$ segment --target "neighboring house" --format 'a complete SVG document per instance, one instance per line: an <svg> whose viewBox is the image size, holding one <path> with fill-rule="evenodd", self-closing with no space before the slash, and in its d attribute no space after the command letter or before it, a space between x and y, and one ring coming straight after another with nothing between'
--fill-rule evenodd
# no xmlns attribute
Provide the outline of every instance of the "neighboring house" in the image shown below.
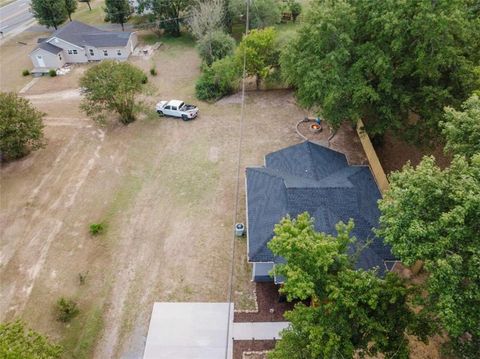
<svg viewBox="0 0 480 359"><path fill-rule="evenodd" d="M75 63L85 63L91 61L97 61L105 59L126 60L133 51L137 44L137 35L133 32L113 32L101 30L91 26L76 21L72 21L56 31L49 38L43 39L39 39L39 46L29 54L34 67L34 72L45 72L51 69L57 69L66 64Z"/></svg>
<svg viewBox="0 0 480 359"><path fill-rule="evenodd" d="M383 275L394 266L395 260L388 246L384 245L383 240L375 236L372 229L377 226L380 214L377 203L381 196L380 192L368 166L350 166L344 154L309 142L305 142L268 154L265 158L265 166L256 168L247 168L246 173L247 207L248 261L253 264L252 280L258 282L275 280L276 284L282 282L282 278L271 278L269 274L275 263L282 263L283 258L274 256L266 245L274 237L273 228L287 214L293 217L306 211L314 218L315 230L336 236L335 225L340 221L346 222L351 218L355 221L355 227L351 234L357 238L357 245L372 241L361 253L357 261L357 268L369 269L377 266L379 275ZM356 249L352 246L350 250L352 254Z"/></svg>

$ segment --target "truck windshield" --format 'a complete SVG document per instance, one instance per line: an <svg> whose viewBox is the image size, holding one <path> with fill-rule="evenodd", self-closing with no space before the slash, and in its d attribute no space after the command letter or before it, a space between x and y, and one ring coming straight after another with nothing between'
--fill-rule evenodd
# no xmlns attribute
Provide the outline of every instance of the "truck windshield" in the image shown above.
<svg viewBox="0 0 480 359"><path fill-rule="evenodd" d="M183 101L179 106L179 109L183 109L185 104L184 103Z"/></svg>

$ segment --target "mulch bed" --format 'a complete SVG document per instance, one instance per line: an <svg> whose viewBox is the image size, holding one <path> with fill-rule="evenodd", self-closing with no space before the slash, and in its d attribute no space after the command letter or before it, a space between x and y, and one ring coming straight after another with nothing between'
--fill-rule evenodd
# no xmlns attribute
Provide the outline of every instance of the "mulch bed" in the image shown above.
<svg viewBox="0 0 480 359"><path fill-rule="evenodd" d="M272 282L265 282L261 283L256 283L256 291L258 307L258 312L254 313L242 313L234 312L234 322L254 322L285 321L283 315L285 311L292 310L295 303L291 302L282 301L278 291L278 287Z"/></svg>
<svg viewBox="0 0 480 359"><path fill-rule="evenodd" d="M259 351L272 350L275 346L275 340L235 340L233 343L233 359L243 359L243 352Z"/></svg>

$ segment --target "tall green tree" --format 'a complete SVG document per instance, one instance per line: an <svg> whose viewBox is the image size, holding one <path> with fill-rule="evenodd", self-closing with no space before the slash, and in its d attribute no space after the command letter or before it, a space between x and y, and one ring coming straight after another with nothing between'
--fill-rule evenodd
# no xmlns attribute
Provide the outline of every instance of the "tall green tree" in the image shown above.
<svg viewBox="0 0 480 359"><path fill-rule="evenodd" d="M118 114L122 123L127 124L135 120L135 115L134 111L136 103L136 95L141 94L146 78L144 72L132 65L126 62L103 61L99 64L88 69L84 75L80 80L80 85L82 89L84 97L81 107L88 115L98 121L103 121L112 111Z"/></svg>
<svg viewBox="0 0 480 359"><path fill-rule="evenodd" d="M347 0L331 1L315 0L298 35L283 52L281 63L285 80L295 87L298 100L302 105L313 109L323 116L333 127L338 127L344 121L356 122L361 117L371 135L384 134L388 129L412 139L428 139L438 132L438 123L442 119L444 106L458 107L471 93L474 87L473 68L478 62L478 47L480 40L477 23L472 18L464 0L426 0L412 1L380 0Z"/></svg>
<svg viewBox="0 0 480 359"><path fill-rule="evenodd" d="M53 27L56 31L60 25L66 21L68 17L67 11L65 7L65 0L31 0L31 10L33 15L41 25L45 25L48 28Z"/></svg>
<svg viewBox="0 0 480 359"><path fill-rule="evenodd" d="M442 132L446 139L446 150L470 158L475 154L480 153L480 98L476 95L472 95L462 106L462 111L457 111L449 106L445 110L444 120L441 124L442 128Z"/></svg>
<svg viewBox="0 0 480 359"><path fill-rule="evenodd" d="M36 150L45 146L43 131L44 126L42 122L44 114L33 107L30 102L14 93L8 93L0 92L0 160L10 160L22 157L31 151Z"/></svg>
<svg viewBox="0 0 480 359"><path fill-rule="evenodd" d="M275 29L271 27L270 28L260 29L254 29L244 36L236 51L236 58L242 68L245 55L246 59L246 71L247 75L256 77L256 84L258 90L261 80L267 76L272 68L278 66L278 58L279 54L276 40L277 34Z"/></svg>
<svg viewBox="0 0 480 359"><path fill-rule="evenodd" d="M313 298L314 305L307 307L303 304L297 304L293 311L287 313L285 318L291 322L291 326L282 332L282 340L278 342L274 351L268 357L272 359L313 359L352 358L356 354L361 356L383 354L385 358L409 358L407 332L416 335L425 340L431 329L422 315L414 313L409 304L412 292L396 274L388 273L385 278L378 277L375 271L355 270L354 265L354 258L348 254L348 246L356 241L349 235L354 226L352 220L348 224L338 223L336 237L315 231L313 220L306 212L293 219L286 217L274 229L275 235L268 245L274 254L285 259L285 264L275 264L273 273L284 278L284 283L281 290L289 300Z"/></svg>
<svg viewBox="0 0 480 359"><path fill-rule="evenodd" d="M449 335L458 356L464 358L472 358L478 355L480 340L480 273L479 269L480 257L480 153L476 153L469 161L462 156L455 156L450 166L443 170L436 165L433 157L425 157L419 165L415 168L408 164L399 172L394 172L390 177L390 188L380 203L381 217L379 234L392 246L394 254L406 265L411 265L418 260L424 261L426 269L429 275L425 285L427 296L424 303L425 309L431 312Z"/></svg>
<svg viewBox="0 0 480 359"><path fill-rule="evenodd" d="M226 33L222 31L214 31L208 33L197 41L197 47L199 54L202 59L207 65L211 65L214 61L222 59L233 54L236 45L235 41L231 36Z"/></svg>
<svg viewBox="0 0 480 359"><path fill-rule="evenodd" d="M24 324L20 321L14 322L0 323L0 357L4 359L58 359L61 357L63 350L61 346L51 343L48 338L32 330L25 328Z"/></svg>
<svg viewBox="0 0 480 359"><path fill-rule="evenodd" d="M186 17L188 11L193 2L192 0L140 0L139 5L138 12L141 13L145 10L151 10L153 17L159 24L160 29L163 29L166 33L176 37L181 36L181 25Z"/></svg>
<svg viewBox="0 0 480 359"><path fill-rule="evenodd" d="M69 20L72 21L71 14L73 14L76 10L78 5L77 0L64 0L65 4L65 9L68 15Z"/></svg>
<svg viewBox="0 0 480 359"><path fill-rule="evenodd" d="M122 28L122 31L124 31L124 25L128 20L133 12L133 10L128 0L105 0L105 9L104 7L105 15L105 21L120 24Z"/></svg>

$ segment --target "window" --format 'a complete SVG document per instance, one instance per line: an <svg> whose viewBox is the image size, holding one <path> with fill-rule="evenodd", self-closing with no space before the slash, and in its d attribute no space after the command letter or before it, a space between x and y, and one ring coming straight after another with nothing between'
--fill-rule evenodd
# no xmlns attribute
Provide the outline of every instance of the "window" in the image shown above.
<svg viewBox="0 0 480 359"><path fill-rule="evenodd" d="M117 55L120 56L122 55L121 51L119 48L117 51Z"/></svg>
<svg viewBox="0 0 480 359"><path fill-rule="evenodd" d="M94 52L93 49L89 49L90 55L93 56L94 56Z"/></svg>
<svg viewBox="0 0 480 359"><path fill-rule="evenodd" d="M166 106L165 108L166 110L170 110L172 108L170 106Z"/></svg>
<svg viewBox="0 0 480 359"><path fill-rule="evenodd" d="M72 54L73 53L72 50L67 50L68 55L69 54Z"/></svg>
<svg viewBox="0 0 480 359"><path fill-rule="evenodd" d="M177 108L176 106L172 106L172 110L175 110L176 112Z"/></svg>
<svg viewBox="0 0 480 359"><path fill-rule="evenodd" d="M77 50L75 48L73 51L73 54L78 54Z"/></svg>
<svg viewBox="0 0 480 359"><path fill-rule="evenodd" d="M104 56L108 56L108 51L107 50L103 50L103 52Z"/></svg>

